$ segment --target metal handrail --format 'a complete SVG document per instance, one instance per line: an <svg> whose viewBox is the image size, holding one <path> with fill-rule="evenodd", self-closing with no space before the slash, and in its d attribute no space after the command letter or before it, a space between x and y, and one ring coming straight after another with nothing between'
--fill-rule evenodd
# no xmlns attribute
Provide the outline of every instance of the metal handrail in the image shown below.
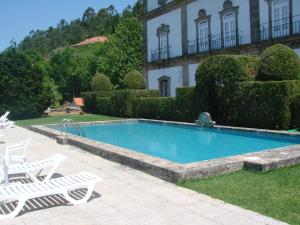
<svg viewBox="0 0 300 225"><path fill-rule="evenodd" d="M84 137L85 137L85 133L84 132L80 126L77 122L71 119L63 119L62 121L62 125L64 129L64 136L67 137L68 135L67 128L70 127L74 127L77 132L77 135ZM63 128L61 131L62 135L63 133Z"/></svg>

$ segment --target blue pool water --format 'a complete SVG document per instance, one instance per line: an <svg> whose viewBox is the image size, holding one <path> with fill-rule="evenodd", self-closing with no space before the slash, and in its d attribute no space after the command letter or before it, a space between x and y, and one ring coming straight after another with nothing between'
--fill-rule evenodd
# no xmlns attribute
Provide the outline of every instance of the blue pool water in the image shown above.
<svg viewBox="0 0 300 225"><path fill-rule="evenodd" d="M195 127L181 126L169 124L161 124L146 122L131 122L127 123L116 123L88 126L81 126L87 138L122 147L139 152L169 160L179 163L187 163L211 159L236 155L287 146L300 143L300 138L296 137L292 137L266 134L258 134L253 132L235 131L224 129L204 129ZM76 134L75 129L69 129L68 133Z"/></svg>

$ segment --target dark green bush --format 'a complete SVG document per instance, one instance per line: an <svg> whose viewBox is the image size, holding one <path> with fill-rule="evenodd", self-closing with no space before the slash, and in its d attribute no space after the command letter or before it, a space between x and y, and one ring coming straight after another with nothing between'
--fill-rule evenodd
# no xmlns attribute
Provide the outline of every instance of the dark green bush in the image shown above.
<svg viewBox="0 0 300 225"><path fill-rule="evenodd" d="M183 87L181 88L177 88L176 91L176 119L180 121L194 122L198 116L201 111L203 111L203 104L198 100L200 99L197 95L196 88L194 87Z"/></svg>
<svg viewBox="0 0 300 225"><path fill-rule="evenodd" d="M255 56L241 55L237 55L236 57L242 65L243 68L247 76L250 80L255 80L258 74L260 63L260 57Z"/></svg>
<svg viewBox="0 0 300 225"><path fill-rule="evenodd" d="M198 97L197 101L203 102L203 110L211 113L213 117L218 121L222 122L227 120L228 115L227 113L230 107L229 100L231 98L232 92L233 87L239 82L248 81L252 79L246 72L241 61L236 56L228 55L218 55L216 56L212 56L206 59L201 63L197 69L196 74L196 84L197 97Z"/></svg>
<svg viewBox="0 0 300 225"><path fill-rule="evenodd" d="M137 98L133 100L133 113L135 117L139 118L156 119L169 120L173 120L175 119L176 101L174 97L150 97L146 98Z"/></svg>
<svg viewBox="0 0 300 225"><path fill-rule="evenodd" d="M93 79L92 78L91 87L92 91L109 91L113 88L111 83L108 77L105 75L97 72Z"/></svg>
<svg viewBox="0 0 300 225"><path fill-rule="evenodd" d="M297 96L292 99L291 106L291 118L290 127L293 128L300 128L300 95Z"/></svg>
<svg viewBox="0 0 300 225"><path fill-rule="evenodd" d="M133 70L129 72L125 75L123 82L124 87L128 89L144 89L145 87L145 80L143 76L140 72L136 70Z"/></svg>
<svg viewBox="0 0 300 225"><path fill-rule="evenodd" d="M113 95L113 91L99 91L95 92L85 92L81 93L82 98L83 97L85 104L83 108L84 111L86 112L95 113L96 111L96 98L105 97L111 97Z"/></svg>
<svg viewBox="0 0 300 225"><path fill-rule="evenodd" d="M153 90L118 90L113 92L112 100L113 104L113 114L114 116L127 117L132 117L133 115L133 99L137 98L148 97L155 97L159 96L159 91Z"/></svg>
<svg viewBox="0 0 300 225"><path fill-rule="evenodd" d="M269 81L261 82L258 81L254 82L243 82L238 84L235 88L234 93L234 97L230 99L231 108L228 113L230 116L226 122L233 125L250 127L274 129L287 129L289 126L291 117L290 106L291 101L299 92L300 86L298 81Z"/></svg>
<svg viewBox="0 0 300 225"><path fill-rule="evenodd" d="M300 60L296 53L290 48L282 44L278 44L266 49L262 55L261 60L259 72L258 80L262 80L266 81L271 80L277 81L286 80L296 80L300 79Z"/></svg>
<svg viewBox="0 0 300 225"><path fill-rule="evenodd" d="M112 109L113 105L112 102L111 97L102 97L96 96L96 100L95 113L105 115L111 115L112 113Z"/></svg>

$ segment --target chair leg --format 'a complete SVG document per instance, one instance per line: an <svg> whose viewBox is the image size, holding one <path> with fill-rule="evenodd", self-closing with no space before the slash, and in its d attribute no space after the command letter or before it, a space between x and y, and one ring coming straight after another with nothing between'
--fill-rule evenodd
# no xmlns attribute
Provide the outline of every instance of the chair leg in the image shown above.
<svg viewBox="0 0 300 225"><path fill-rule="evenodd" d="M87 192L83 198L79 200L77 200L71 197L69 193L69 191L67 191L64 193L63 194L66 200L70 202L71 204L76 205L82 204L87 202L91 196L93 192L95 184L95 183L91 184L88 184L87 187ZM83 188L85 187L80 187Z"/></svg>
<svg viewBox="0 0 300 225"><path fill-rule="evenodd" d="M0 215L0 220L10 219L16 217L20 212L23 208L25 204L26 200L27 199L19 199L18 202L17 206L13 211L8 214L2 215Z"/></svg>

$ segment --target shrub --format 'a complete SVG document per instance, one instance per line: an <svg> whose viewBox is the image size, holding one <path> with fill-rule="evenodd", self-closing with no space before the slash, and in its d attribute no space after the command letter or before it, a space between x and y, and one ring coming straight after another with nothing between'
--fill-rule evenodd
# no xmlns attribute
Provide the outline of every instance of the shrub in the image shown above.
<svg viewBox="0 0 300 225"><path fill-rule="evenodd" d="M234 92L234 96L230 101L231 107L228 113L230 116L228 122L237 126L242 126L273 129L287 129L289 126L291 116L290 107L291 100L297 95L299 94L300 82L296 81L267 81L263 82L259 81L253 82L242 82L237 85Z"/></svg>
<svg viewBox="0 0 300 225"><path fill-rule="evenodd" d="M102 97L96 96L96 100L95 113L105 115L111 115L112 113L112 105L113 107L111 97Z"/></svg>
<svg viewBox="0 0 300 225"><path fill-rule="evenodd" d="M140 72L136 70L133 70L129 72L125 75L123 82L123 85L128 89L144 89L145 87L145 80L143 76Z"/></svg>
<svg viewBox="0 0 300 225"><path fill-rule="evenodd" d="M238 55L236 56L240 63L241 63L244 70L247 76L250 80L255 80L258 74L260 63L260 57L254 56Z"/></svg>
<svg viewBox="0 0 300 225"><path fill-rule="evenodd" d="M84 101L83 111L86 112L92 113L95 112L95 105L96 101L95 96L95 92L84 92L80 94L83 96L81 97L85 100Z"/></svg>
<svg viewBox="0 0 300 225"><path fill-rule="evenodd" d="M174 97L150 97L146 98L137 98L133 100L133 112L134 116L139 118L156 119L171 120L175 119L175 102L176 102Z"/></svg>
<svg viewBox="0 0 300 225"><path fill-rule="evenodd" d="M201 111L203 111L203 105L200 101L196 101L201 99L197 97L196 87L182 87L176 89L176 119L181 121L194 122Z"/></svg>
<svg viewBox="0 0 300 225"><path fill-rule="evenodd" d="M299 117L300 113L300 95L299 95L295 97L294 97L291 102L291 118L290 127L293 128L300 128L300 115Z"/></svg>
<svg viewBox="0 0 300 225"><path fill-rule="evenodd" d="M137 98L148 97L155 97L159 96L159 91L153 90L119 90L113 92L112 100L113 104L113 115L115 116L128 117L132 117L133 115L133 102L132 104L133 99Z"/></svg>
<svg viewBox="0 0 300 225"><path fill-rule="evenodd" d="M196 84L197 97L198 97L197 101L203 102L203 110L211 113L216 120L221 122L226 121L228 109L230 107L229 100L232 94L232 90L236 83L251 80L243 68L243 65L240 60L236 56L226 55L218 55L216 56L212 56L204 60L198 67L196 73Z"/></svg>
<svg viewBox="0 0 300 225"><path fill-rule="evenodd" d="M290 48L282 44L277 44L265 50L263 54L262 54L260 66L258 80L266 80L264 81L272 80L276 81L287 80L298 80L300 77L300 60L296 53Z"/></svg>
<svg viewBox="0 0 300 225"><path fill-rule="evenodd" d="M112 90L112 85L108 77L105 75L97 72L94 78L92 79L91 86L92 91L108 91Z"/></svg>

